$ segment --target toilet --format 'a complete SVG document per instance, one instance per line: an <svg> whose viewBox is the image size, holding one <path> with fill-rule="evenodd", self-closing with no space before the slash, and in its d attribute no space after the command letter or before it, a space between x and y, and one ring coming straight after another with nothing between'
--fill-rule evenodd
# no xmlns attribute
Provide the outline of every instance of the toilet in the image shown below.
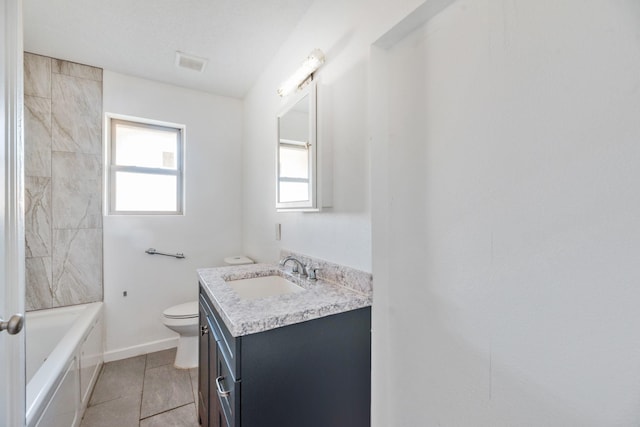
<svg viewBox="0 0 640 427"><path fill-rule="evenodd" d="M174 366L183 369L193 368L198 366L198 330L199 318L198 301L196 300L167 308L162 315L163 324L179 334L179 339ZM238 265L253 264L253 260L245 256L234 256L223 259L227 265Z"/></svg>

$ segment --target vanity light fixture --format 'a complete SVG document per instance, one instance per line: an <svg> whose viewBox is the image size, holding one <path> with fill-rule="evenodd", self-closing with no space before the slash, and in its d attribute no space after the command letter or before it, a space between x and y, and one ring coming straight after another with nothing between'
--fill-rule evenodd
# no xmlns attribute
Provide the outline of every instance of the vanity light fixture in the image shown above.
<svg viewBox="0 0 640 427"><path fill-rule="evenodd" d="M278 94L283 97L299 89L302 84L308 80L313 74L325 61L325 56L321 49L314 49L304 61L298 70L278 88Z"/></svg>

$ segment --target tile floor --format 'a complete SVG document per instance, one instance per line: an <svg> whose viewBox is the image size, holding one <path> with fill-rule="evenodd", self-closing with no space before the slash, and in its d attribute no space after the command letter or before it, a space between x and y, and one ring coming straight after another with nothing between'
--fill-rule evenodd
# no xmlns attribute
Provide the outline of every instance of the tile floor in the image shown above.
<svg viewBox="0 0 640 427"><path fill-rule="evenodd" d="M104 364L81 423L81 427L198 427L196 408L197 397L197 369L181 370L173 367L176 348Z"/></svg>

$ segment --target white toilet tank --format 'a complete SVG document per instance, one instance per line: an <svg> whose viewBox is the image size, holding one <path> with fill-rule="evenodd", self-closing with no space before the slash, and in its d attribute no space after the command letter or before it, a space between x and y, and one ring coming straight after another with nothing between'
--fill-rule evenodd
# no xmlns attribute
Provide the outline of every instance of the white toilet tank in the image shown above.
<svg viewBox="0 0 640 427"><path fill-rule="evenodd" d="M240 265L253 264L254 262L253 260L246 256L232 256L224 258L224 262L228 265Z"/></svg>

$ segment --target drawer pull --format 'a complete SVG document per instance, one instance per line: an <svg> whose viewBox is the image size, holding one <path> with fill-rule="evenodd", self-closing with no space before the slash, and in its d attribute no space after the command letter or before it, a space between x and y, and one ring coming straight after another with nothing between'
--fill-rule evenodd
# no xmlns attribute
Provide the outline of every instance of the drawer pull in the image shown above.
<svg viewBox="0 0 640 427"><path fill-rule="evenodd" d="M230 391L226 391L222 389L221 381L225 378L222 376L220 376L215 379L216 384L217 392L220 397L227 397L230 395Z"/></svg>
<svg viewBox="0 0 640 427"><path fill-rule="evenodd" d="M202 336L209 333L209 330L207 325L202 325L200 329L201 335Z"/></svg>

